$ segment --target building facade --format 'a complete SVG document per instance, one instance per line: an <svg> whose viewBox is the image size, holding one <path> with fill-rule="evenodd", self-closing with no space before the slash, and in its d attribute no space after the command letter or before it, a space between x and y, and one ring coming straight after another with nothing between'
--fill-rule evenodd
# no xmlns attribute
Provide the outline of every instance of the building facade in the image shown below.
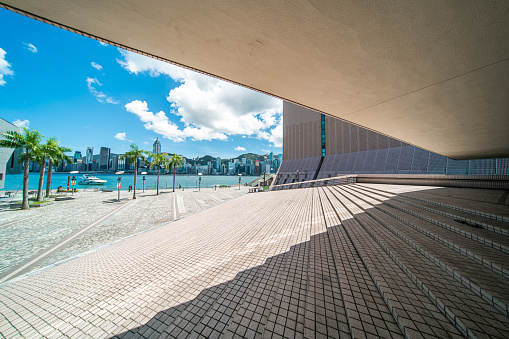
<svg viewBox="0 0 509 339"><path fill-rule="evenodd" d="M285 159L280 168L277 183L288 183L297 180L301 181L326 178L346 174L431 174L454 175L509 175L509 158L462 160L454 160L440 155L338 119L329 117L314 111L288 102L284 102L283 133L283 148Z"/></svg>
<svg viewBox="0 0 509 339"><path fill-rule="evenodd" d="M21 173L22 167L18 160L19 155L22 153L22 150L20 149L0 148L0 189L4 188L6 174L17 173ZM0 118L0 133L11 131L19 132L20 128L7 121ZM4 139L0 134L0 140Z"/></svg>

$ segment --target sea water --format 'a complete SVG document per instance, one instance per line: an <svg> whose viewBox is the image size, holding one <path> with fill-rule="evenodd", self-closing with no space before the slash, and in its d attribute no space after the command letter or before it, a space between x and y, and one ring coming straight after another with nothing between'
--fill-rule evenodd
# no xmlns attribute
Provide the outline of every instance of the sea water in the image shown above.
<svg viewBox="0 0 509 339"><path fill-rule="evenodd" d="M92 188L96 187L101 188L116 189L118 176L114 174L89 174L108 181L103 185L80 185L79 183L84 173L74 174L76 181L75 189ZM211 187L214 185L238 185L239 181L239 176L230 176L208 175L206 176L201 176L201 187ZM175 177L175 187L194 188L200 186L199 176L193 175L185 175L177 174ZM22 190L23 178L23 174L9 174L5 176L5 185L3 190L7 190L11 191ZM68 178L74 176L68 173L52 173L51 189L57 189L60 185L65 189L67 188ZM154 189L156 186L157 175L144 175L138 174L137 179L137 189L143 189L143 177L145 177L145 189ZM173 188L173 175L165 175L159 175L159 185L160 189ZM121 176L121 190L127 190L130 185L134 185L134 174L125 174ZM29 189L34 190L38 188L39 177L39 173L31 172L29 175ZM255 179L258 176L240 176L242 185ZM45 190L47 177L47 173L45 173L43 187Z"/></svg>

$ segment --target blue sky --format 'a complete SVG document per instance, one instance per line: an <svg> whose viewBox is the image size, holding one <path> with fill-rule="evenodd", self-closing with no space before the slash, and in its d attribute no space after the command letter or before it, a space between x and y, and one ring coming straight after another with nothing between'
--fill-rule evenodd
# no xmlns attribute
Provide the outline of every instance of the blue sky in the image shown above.
<svg viewBox="0 0 509 339"><path fill-rule="evenodd" d="M113 153L122 153L128 150L131 141L146 150L151 150L153 141L159 136L163 152L175 152L190 157L202 156L206 154L228 158L249 152L261 154L272 151L277 154L282 152L282 101L265 95L117 48L28 18L0 8L0 118L39 131L46 137L55 137L65 146L84 152L87 146L94 147L94 153L98 153L100 146L110 147Z"/></svg>

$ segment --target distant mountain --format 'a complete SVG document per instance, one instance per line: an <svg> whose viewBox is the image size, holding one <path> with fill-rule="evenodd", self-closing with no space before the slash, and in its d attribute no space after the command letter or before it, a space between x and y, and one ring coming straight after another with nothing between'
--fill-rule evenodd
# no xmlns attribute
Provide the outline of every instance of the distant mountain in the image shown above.
<svg viewBox="0 0 509 339"><path fill-rule="evenodd" d="M227 158L221 159L221 163L226 163L230 161L232 159L237 159L242 160L240 159L245 158L248 160L250 159L254 161L254 160L258 159L261 161L268 157L269 156L252 153L247 153L238 156L234 158ZM206 156L195 158L194 160L191 158L183 157L186 158L186 162L193 164L196 162L197 165L207 165L208 161L214 162L216 158L209 155L204 155Z"/></svg>

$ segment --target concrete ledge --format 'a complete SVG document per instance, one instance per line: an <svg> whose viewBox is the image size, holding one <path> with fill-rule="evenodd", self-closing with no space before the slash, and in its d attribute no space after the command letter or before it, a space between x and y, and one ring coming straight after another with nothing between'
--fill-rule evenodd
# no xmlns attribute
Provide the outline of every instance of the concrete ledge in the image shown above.
<svg viewBox="0 0 509 339"><path fill-rule="evenodd" d="M59 201L74 200L75 198L71 196L65 196L63 197L55 197L55 201Z"/></svg>

